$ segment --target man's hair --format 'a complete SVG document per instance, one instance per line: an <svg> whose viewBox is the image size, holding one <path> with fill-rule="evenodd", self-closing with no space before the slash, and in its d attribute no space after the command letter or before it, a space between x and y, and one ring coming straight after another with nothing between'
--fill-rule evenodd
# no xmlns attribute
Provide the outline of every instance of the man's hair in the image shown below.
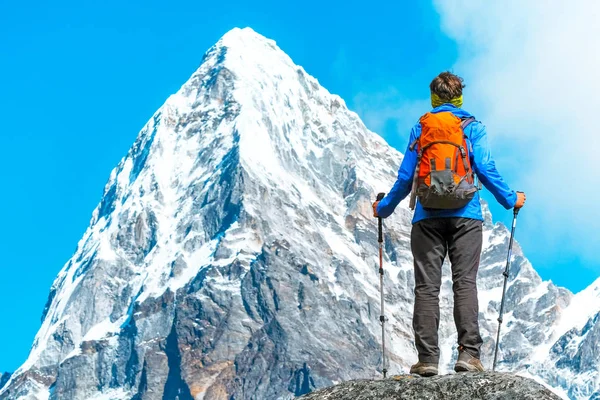
<svg viewBox="0 0 600 400"><path fill-rule="evenodd" d="M440 73L437 77L434 78L430 84L430 89L431 93L436 94L440 99L449 101L462 95L462 90L465 86L462 78L448 71Z"/></svg>

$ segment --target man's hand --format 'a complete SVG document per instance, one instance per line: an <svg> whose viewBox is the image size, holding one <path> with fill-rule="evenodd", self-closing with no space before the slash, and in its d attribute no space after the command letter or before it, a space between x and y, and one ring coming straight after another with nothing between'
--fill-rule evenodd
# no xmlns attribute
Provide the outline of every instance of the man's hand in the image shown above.
<svg viewBox="0 0 600 400"><path fill-rule="evenodd" d="M524 192L517 192L517 200L515 204L515 209L519 209L523 207L526 201L526 196Z"/></svg>
<svg viewBox="0 0 600 400"><path fill-rule="evenodd" d="M380 201L375 201L377 202L374 202L372 206L373 208L373 216L377 218L378 217L379 217L377 213L377 207Z"/></svg>

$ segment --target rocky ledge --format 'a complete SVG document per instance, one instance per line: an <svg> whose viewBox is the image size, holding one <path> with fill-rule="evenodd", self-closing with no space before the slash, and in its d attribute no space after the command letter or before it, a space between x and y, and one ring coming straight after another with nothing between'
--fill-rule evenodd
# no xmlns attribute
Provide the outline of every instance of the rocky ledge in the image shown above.
<svg viewBox="0 0 600 400"><path fill-rule="evenodd" d="M561 400L558 396L536 382L526 378L505 373L486 372L477 374L467 373L446 375L429 378L422 378L411 375L400 375L381 380L358 380L345 382L341 384L313 392L298 398L304 400L371 400L375 399L448 400L480 399L491 400L519 400L523 399L548 400Z"/></svg>

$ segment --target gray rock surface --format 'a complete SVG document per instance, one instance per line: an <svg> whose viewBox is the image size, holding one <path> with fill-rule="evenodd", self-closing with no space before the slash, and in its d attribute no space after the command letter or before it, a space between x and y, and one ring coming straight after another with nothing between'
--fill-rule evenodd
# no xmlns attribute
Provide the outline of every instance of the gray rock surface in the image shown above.
<svg viewBox="0 0 600 400"><path fill-rule="evenodd" d="M488 372L479 374L473 374L469 373L438 376L430 378L422 378L409 375L402 375L380 380L358 380L346 382L299 397L298 400L441 400L559 400L560 398L541 385L529 379L505 373L497 373Z"/></svg>

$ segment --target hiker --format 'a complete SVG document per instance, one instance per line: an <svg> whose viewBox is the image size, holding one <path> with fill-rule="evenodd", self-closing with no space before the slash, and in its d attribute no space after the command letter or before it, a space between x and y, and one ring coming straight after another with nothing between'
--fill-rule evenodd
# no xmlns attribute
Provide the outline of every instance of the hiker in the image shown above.
<svg viewBox="0 0 600 400"><path fill-rule="evenodd" d="M373 204L374 217L385 218L392 214L397 205L412 191L411 208L415 210L411 235L411 248L414 259L415 297L413 316L413 327L418 355L418 362L410 368L410 373L426 376L437 375L440 350L438 346L439 302L442 264L447 253L451 262L454 298L454 318L458 336L458 359L453 370L457 372L484 371L480 358L481 339L478 321L478 304L476 280L482 246L482 231L483 217L475 177L491 192L499 203L507 209L523 207L526 198L524 193L511 190L498 173L489 148L485 126L463 108L463 78L448 72L442 72L430 84L432 110L421 117L418 123L411 130L409 143L399 170L397 180L388 194L381 200Z"/></svg>

